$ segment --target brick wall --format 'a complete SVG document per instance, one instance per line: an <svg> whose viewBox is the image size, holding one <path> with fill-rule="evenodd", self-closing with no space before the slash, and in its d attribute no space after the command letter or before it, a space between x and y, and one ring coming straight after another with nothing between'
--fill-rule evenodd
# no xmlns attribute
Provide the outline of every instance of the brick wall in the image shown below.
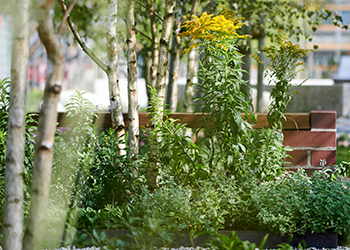
<svg viewBox="0 0 350 250"><path fill-rule="evenodd" d="M285 160L292 163L286 166L293 170L301 167L305 169L315 170L320 169L320 160L326 160L326 166L330 166L336 164L336 111L311 111L310 116L310 129L306 130L284 130L284 145L292 147L293 151L288 153L294 158L286 158Z"/></svg>

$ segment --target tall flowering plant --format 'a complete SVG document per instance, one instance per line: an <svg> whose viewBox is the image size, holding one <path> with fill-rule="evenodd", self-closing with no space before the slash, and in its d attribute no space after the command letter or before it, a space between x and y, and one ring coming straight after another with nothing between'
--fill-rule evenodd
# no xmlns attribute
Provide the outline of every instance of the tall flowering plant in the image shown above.
<svg viewBox="0 0 350 250"><path fill-rule="evenodd" d="M291 82L299 72L304 70L298 68L304 64L301 60L309 54L307 53L314 50L300 48L299 44L293 44L286 35L280 30L276 37L276 44L269 47L264 46L260 52L265 54L268 60L264 66L266 70L264 75L269 77L269 81L275 83L275 87L271 91L270 97L272 101L269 107L268 120L270 127L278 127L283 130L283 126L286 119L285 114L287 106L291 100L292 96L298 92L291 92L290 87L292 86ZM258 63L263 64L258 55L251 55Z"/></svg>
<svg viewBox="0 0 350 250"><path fill-rule="evenodd" d="M236 13L224 7L218 16L210 15L204 13L199 17L193 15L191 20L184 23L182 27L182 31L179 35L183 37L188 36L195 42L192 46L183 52L183 54L197 48L204 59L200 61L201 67L198 73L203 82L197 86L197 90L202 93L200 98L201 111L209 116L204 116L206 136L205 142L207 146L207 160L210 168L220 169L237 178L245 178L249 172L261 179L272 173L275 174L282 165L283 153L282 145L276 140L271 142L271 138L267 139L267 130L256 131L252 128L256 122L256 117L252 112L253 106L246 89L247 84L243 79L243 70L241 69L242 57L237 48L237 42L241 39L247 39L249 35L240 35L236 32L245 24L241 18L236 17ZM262 157L267 151L271 157Z"/></svg>

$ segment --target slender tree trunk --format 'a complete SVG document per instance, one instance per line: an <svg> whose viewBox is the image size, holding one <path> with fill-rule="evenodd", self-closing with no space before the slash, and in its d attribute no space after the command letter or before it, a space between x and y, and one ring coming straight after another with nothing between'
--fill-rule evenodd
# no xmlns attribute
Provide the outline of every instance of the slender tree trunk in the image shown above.
<svg viewBox="0 0 350 250"><path fill-rule="evenodd" d="M11 87L7 137L6 150L5 187L4 217L3 232L3 246L4 250L22 250L23 218L23 175L24 152L25 142L25 106L26 84L27 68L29 53L29 20L31 4L31 0L16 0L17 14L14 18L14 31L12 45L11 76Z"/></svg>
<svg viewBox="0 0 350 250"><path fill-rule="evenodd" d="M179 34L181 24L180 19L178 16L174 19L173 32L172 42L171 57L169 71L168 86L166 95L166 99L167 109L168 109L172 112L176 112L178 97L178 82L180 63L180 56L181 38L176 34Z"/></svg>
<svg viewBox="0 0 350 250"><path fill-rule="evenodd" d="M243 79L247 84L247 86L244 86L243 91L245 92L247 101L248 100L251 100L250 91L250 76L251 58L250 59L251 51L251 41L249 37L246 44L246 45L241 48L242 50L243 51L239 51L243 54L242 63L243 75ZM243 34L250 34L250 26L242 26Z"/></svg>
<svg viewBox="0 0 350 250"><path fill-rule="evenodd" d="M195 74L196 58L196 52L197 51L193 50L188 53L187 72L186 84L184 94L184 102L183 107L185 112L193 112L192 99L194 95L194 88L193 83ZM192 9L191 13L194 15L198 14L197 13L198 7L198 0L194 0L192 5ZM192 42L187 46L191 46Z"/></svg>
<svg viewBox="0 0 350 250"><path fill-rule="evenodd" d="M158 120L161 119L163 112L163 107L165 96L165 89L168 60L169 38L170 38L173 15L174 0L165 0L165 10L163 22L162 35L160 40L159 63L157 73L157 79L156 83L157 97L160 101L158 107L156 107L158 114L158 116L153 117ZM151 188L156 188L158 179L158 163L155 159L150 165L150 167L147 173L147 179L149 184ZM161 139L156 132L154 140L160 141ZM152 147L151 152L154 152L154 149ZM154 157L152 154L151 156L152 160Z"/></svg>
<svg viewBox="0 0 350 250"><path fill-rule="evenodd" d="M194 95L194 88L193 84L195 72L196 58L196 52L197 51L193 50L188 53L187 73L187 79L184 94L184 102L183 107L185 112L193 112L192 99Z"/></svg>
<svg viewBox="0 0 350 250"><path fill-rule="evenodd" d="M148 47L144 47L141 51L141 54L144 60L143 67L143 77L144 77L147 90L147 96L149 99L151 98L150 91L148 87L149 86L151 86L151 70L152 62L150 49Z"/></svg>
<svg viewBox="0 0 350 250"><path fill-rule="evenodd" d="M128 129L129 133L128 137L129 151L130 156L134 155L138 153L139 145L138 139L139 135L139 125L138 102L138 96L137 73L137 64L136 45L136 41L134 23L134 1L129 1L127 5L126 16L127 35L126 39L127 47L127 57L128 65L127 63L128 75Z"/></svg>
<svg viewBox="0 0 350 250"><path fill-rule="evenodd" d="M152 63L151 70L151 82L150 86L153 88L156 88L157 75L157 71L159 62L159 53L157 27L156 18L157 18L153 12L154 10L153 6L154 4L154 0L151 0L150 17L151 26L150 24L151 32L152 43L151 54ZM148 87L147 88L148 99L150 102L151 98L151 93Z"/></svg>
<svg viewBox="0 0 350 250"><path fill-rule="evenodd" d="M120 92L118 74L118 66L117 43L117 0L110 0L108 8L108 16L107 39L107 49L108 59L107 72L109 87L109 92L111 112L112 124L113 128L117 131L117 136L124 141L125 136L124 129L125 128L122 110L122 106ZM125 146L124 144L119 144L120 154L125 154L124 150Z"/></svg>
<svg viewBox="0 0 350 250"><path fill-rule="evenodd" d="M259 62L258 64L257 73L257 89L256 108L256 112L263 112L263 97L264 85L263 81L264 77L263 64L262 66ZM261 33L258 40L258 50L261 50L264 45L264 41L265 37L264 31L261 31ZM260 61L264 62L264 53L260 53ZM264 21L263 15L260 15L260 23L263 23Z"/></svg>
<svg viewBox="0 0 350 250"><path fill-rule="evenodd" d="M160 40L159 63L157 73L157 78L156 85L157 95L161 102L161 106L157 108L162 113L165 96L166 77L167 73L168 62L169 40L170 37L173 18L174 10L173 12L174 6L174 0L165 0L165 10L163 26L162 31L162 35Z"/></svg>
<svg viewBox="0 0 350 250"><path fill-rule="evenodd" d="M257 91L256 108L256 112L263 112L263 99L264 83L263 81L264 77L263 64L262 66L259 62L258 64L257 73ZM258 43L258 49L261 49L264 45L264 37L260 37ZM264 56L262 52L260 55L260 60L262 61L264 60Z"/></svg>
<svg viewBox="0 0 350 250"><path fill-rule="evenodd" d="M42 240L45 234L46 220L50 178L52 165L54 139L57 119L57 105L62 86L63 70L63 49L58 36L54 31L53 18L53 0L37 0L36 14L38 23L38 30L39 36L45 47L47 52L48 62L48 74L44 94L44 100L40 115L35 148L33 176L31 200L30 210L28 224L23 241L23 250L29 250L40 249Z"/></svg>

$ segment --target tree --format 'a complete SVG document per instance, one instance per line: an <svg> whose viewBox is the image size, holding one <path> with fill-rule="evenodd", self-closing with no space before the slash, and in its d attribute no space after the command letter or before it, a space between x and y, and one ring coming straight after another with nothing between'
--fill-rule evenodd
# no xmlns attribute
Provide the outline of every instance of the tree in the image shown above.
<svg viewBox="0 0 350 250"><path fill-rule="evenodd" d="M163 21L162 35L160 40L159 63L157 72L156 91L156 97L151 97L156 100L156 107L152 107L155 111L152 118L154 123L159 123L163 117L163 113L165 97L165 89L167 70L168 62L168 58L169 40L171 32L171 28L173 19L174 0L165 0L165 9ZM147 179L151 186L151 188L155 188L157 184L158 168L158 164L156 160L151 163L151 164L147 174ZM157 141L161 140L160 135L156 132L152 135L156 138L152 138L153 141ZM151 158L153 158L153 149L151 145Z"/></svg>
<svg viewBox="0 0 350 250"><path fill-rule="evenodd" d="M138 148L139 140L138 142L139 132L139 125L138 102L138 97L137 74L137 66L136 43L135 31L134 10L134 1L129 1L127 4L126 13L126 17L127 35L126 39L127 49L127 54L128 84L128 129L129 133L128 138L128 142L130 151L130 155L134 155L138 153Z"/></svg>
<svg viewBox="0 0 350 250"><path fill-rule="evenodd" d="M195 74L196 56L196 52L195 50L191 50L188 54L187 69L187 73L185 89L184 94L184 102L183 107L185 112L193 112L192 99L194 95L194 78ZM194 15L196 15L198 10L199 0L193 0L191 12ZM190 42L188 47L190 47L193 43L194 42Z"/></svg>
<svg viewBox="0 0 350 250"><path fill-rule="evenodd" d="M125 125L122 110L122 105L121 101L119 84L118 73L117 34L117 0L110 0L108 6L108 20L106 36L107 40L107 50L108 60L107 65L95 55L88 47L85 43L80 36L73 23L69 15L67 16L67 20L69 27L71 30L78 43L86 54L107 74L109 87L109 93L111 112L111 116L112 126L115 130L117 134L117 137L124 141L124 129ZM67 13L67 8L64 0L60 0L61 6L63 13ZM118 152L121 154L125 154L124 148L124 144L119 144L120 151Z"/></svg>
<svg viewBox="0 0 350 250"><path fill-rule="evenodd" d="M44 94L44 99L40 115L35 147L33 177L30 209L28 223L23 241L23 250L41 249L40 248L44 233L46 222L48 197L51 171L52 167L53 149L57 116L57 105L62 86L63 72L63 49L58 34L54 31L53 16L53 5L54 1L50 0L38 0L37 3L36 13L38 25L38 30L39 36L45 47L47 52L48 62L48 74Z"/></svg>
<svg viewBox="0 0 350 250"><path fill-rule="evenodd" d="M173 24L172 41L172 46L170 54L170 61L168 81L168 86L166 96L166 102L167 108L172 112L176 112L178 96L178 81L180 66L180 61L181 39L178 35L180 31L181 21L180 10L179 6L182 2L178 0L176 2L176 8L174 20Z"/></svg>
<svg viewBox="0 0 350 250"><path fill-rule="evenodd" d="M143 65L143 74L145 81L148 100L148 107L152 106L151 105L151 100L152 96L150 87L155 89L156 85L157 75L157 71L159 60L159 45L158 30L160 29L159 25L163 22L163 19L159 16L158 12L162 7L160 1L150 0L145 0L142 2L136 1L134 2L140 6L140 8L135 9L135 17L137 21L136 32L138 44L141 44L142 48L140 51L144 62Z"/></svg>
<svg viewBox="0 0 350 250"><path fill-rule="evenodd" d="M29 24L31 4L31 0L16 0L17 11L17 15L14 19L14 28L12 48L11 73L11 92L8 122L8 127L6 147L5 189L4 216L3 235L4 233L3 244L4 250L22 250L23 218L23 170L24 158L25 136L25 105L26 79L29 51Z"/></svg>
<svg viewBox="0 0 350 250"><path fill-rule="evenodd" d="M175 0L165 0L165 11L164 15L162 31L162 35L160 40L159 63L157 73L157 79L156 84L157 96L161 102L161 106L156 108L161 112L163 111L163 106L165 98L165 91L168 62L169 40L171 33L171 29L173 20L174 10L174 6Z"/></svg>
<svg viewBox="0 0 350 250"><path fill-rule="evenodd" d="M309 1L275 0L229 0L229 7L237 12L237 16L243 17L248 25L241 30L243 34L248 34L252 36L252 39L260 40L260 44L262 45L265 36L271 39L273 43L277 34L276 29L280 29L287 33L289 37L295 37L298 42L303 36L310 41L312 40L310 31L316 31L319 24L324 20L330 20L335 25L347 29L348 25L344 25L342 18L336 12L325 9L321 6L318 0ZM244 55L242 68L248 73L244 74L245 80L249 82L250 62L251 47L250 40L240 45L240 52ZM262 84L262 80L259 80L257 88L259 89L257 104L262 103L261 101L263 88ZM309 30L306 30L299 26L299 19L313 28ZM261 78L261 71L259 77Z"/></svg>

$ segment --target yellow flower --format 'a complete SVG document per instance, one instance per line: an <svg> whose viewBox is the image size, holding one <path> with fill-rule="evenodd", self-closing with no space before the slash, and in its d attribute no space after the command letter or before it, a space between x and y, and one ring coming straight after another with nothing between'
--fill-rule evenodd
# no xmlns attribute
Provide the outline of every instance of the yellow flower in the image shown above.
<svg viewBox="0 0 350 250"><path fill-rule="evenodd" d="M241 22L242 18L236 18L236 12L229 10L223 5L223 9L218 16L210 15L205 12L199 17L192 15L192 20L186 21L181 27L184 31L179 34L180 37L190 36L192 41L197 40L195 39L208 40L214 42L226 39L230 39L245 38L250 37L246 35L239 35L236 31L246 24ZM189 52L193 47L191 46L190 48L185 50L182 54Z"/></svg>

